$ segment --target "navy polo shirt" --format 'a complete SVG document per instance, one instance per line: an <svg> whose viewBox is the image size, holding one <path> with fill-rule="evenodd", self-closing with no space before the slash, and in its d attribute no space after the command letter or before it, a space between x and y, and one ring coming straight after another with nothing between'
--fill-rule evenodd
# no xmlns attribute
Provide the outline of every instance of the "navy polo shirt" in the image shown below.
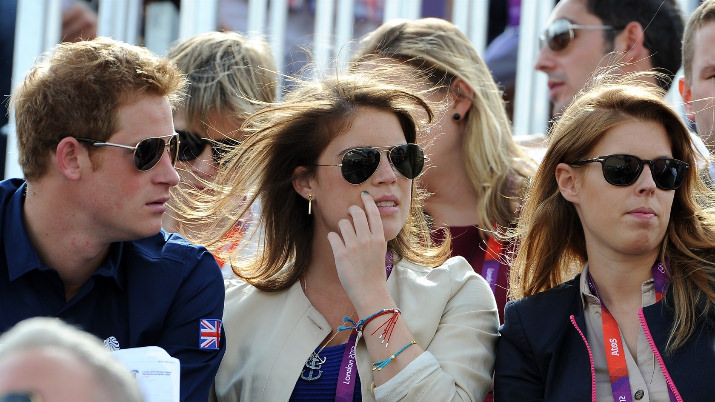
<svg viewBox="0 0 715 402"><path fill-rule="evenodd" d="M218 367L225 350L225 338L221 327L218 344L211 342L211 326L223 317L224 287L221 272L212 255L203 247L193 245L180 236L162 231L156 235L140 240L112 244L107 258L71 300L66 301L64 285L55 269L43 265L25 230L22 214L26 184L18 178L0 182L0 325L1 334L23 319L39 316L58 317L69 323L79 327L120 348L159 346L181 361L181 401L206 401Z"/></svg>

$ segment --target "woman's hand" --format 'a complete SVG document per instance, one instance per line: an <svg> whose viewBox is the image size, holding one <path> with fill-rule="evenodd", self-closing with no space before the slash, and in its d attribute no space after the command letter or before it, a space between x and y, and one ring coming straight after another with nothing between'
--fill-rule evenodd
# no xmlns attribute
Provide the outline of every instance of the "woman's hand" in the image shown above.
<svg viewBox="0 0 715 402"><path fill-rule="evenodd" d="M384 234L380 213L372 197L364 190L361 195L364 208L355 205L349 206L348 213L352 219L341 219L338 224L341 233L329 232L328 239L333 251L339 278L345 290L356 309L360 310L360 306L379 295L387 293L386 283L385 260L387 245Z"/></svg>
<svg viewBox="0 0 715 402"><path fill-rule="evenodd" d="M349 218L341 219L338 224L340 233L330 232L328 238L333 251L338 275L342 285L356 310L359 319L364 319L384 309L398 308L388 291L386 283L385 258L387 247L380 212L372 197L366 191L361 194L364 208L353 205L348 208ZM375 318L365 325L363 335L370 359L376 364L380 363L387 364L378 371L372 371L374 382L378 387L393 377L424 351L421 346L413 343L415 338L410 332L404 320L397 315L387 314ZM405 347L399 355L399 359L389 358ZM394 320L391 327L385 327L387 320ZM383 342L384 338L390 341ZM389 363L384 363L387 358Z"/></svg>

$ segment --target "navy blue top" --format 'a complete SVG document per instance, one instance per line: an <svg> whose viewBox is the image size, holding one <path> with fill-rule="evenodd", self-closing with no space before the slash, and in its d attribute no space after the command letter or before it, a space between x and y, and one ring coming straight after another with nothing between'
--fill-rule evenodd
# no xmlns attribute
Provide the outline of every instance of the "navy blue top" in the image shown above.
<svg viewBox="0 0 715 402"><path fill-rule="evenodd" d="M594 385L591 369L590 352L585 341L588 335L578 273L575 278L558 286L531 296L507 303L504 323L501 327L495 366L494 385L495 401L586 401L592 393ZM686 344L671 353L666 353L666 346L671 327L675 320L672 285L661 301L643 308L644 328L649 332L675 387L684 401L712 401L715 394L715 383L712 379L715 360L715 314L711 309L707 317L699 304L697 310L698 318L692 335Z"/></svg>
<svg viewBox="0 0 715 402"><path fill-rule="evenodd" d="M337 345L324 348L319 354L320 358L326 358L326 362L321 367L322 374L316 381L309 382L299 377L290 399L290 401L335 401L339 371L347 343L345 344ZM353 371L355 377L353 401L358 402L362 401L361 392L361 384L357 369ZM318 353L319 348L314 351Z"/></svg>
<svg viewBox="0 0 715 402"><path fill-rule="evenodd" d="M4 332L23 319L38 316L58 317L122 348L159 346L181 361L181 401L205 401L225 350L223 328L218 349L209 349L216 345L201 338L201 319L210 319L202 324L216 324L211 319L221 319L223 313L224 287L221 273L213 257L205 248L191 244L179 235L162 232L144 239L112 244L108 256L71 300L66 301L64 285L55 269L43 265L25 230L22 215L26 185L19 179L0 181L0 333ZM202 341L209 348L201 348Z"/></svg>

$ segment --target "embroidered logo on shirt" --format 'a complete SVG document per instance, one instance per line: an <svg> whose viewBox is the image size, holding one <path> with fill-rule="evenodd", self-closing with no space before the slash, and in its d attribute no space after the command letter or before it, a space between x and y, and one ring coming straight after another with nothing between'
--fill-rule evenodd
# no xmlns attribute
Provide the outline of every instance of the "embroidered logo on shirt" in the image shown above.
<svg viewBox="0 0 715 402"><path fill-rule="evenodd" d="M106 349L110 351L116 351L121 349L118 340L113 336L109 337L103 341Z"/></svg>
<svg viewBox="0 0 715 402"><path fill-rule="evenodd" d="M199 345L200 349L218 350L220 343L222 321L219 319L200 319L200 340Z"/></svg>

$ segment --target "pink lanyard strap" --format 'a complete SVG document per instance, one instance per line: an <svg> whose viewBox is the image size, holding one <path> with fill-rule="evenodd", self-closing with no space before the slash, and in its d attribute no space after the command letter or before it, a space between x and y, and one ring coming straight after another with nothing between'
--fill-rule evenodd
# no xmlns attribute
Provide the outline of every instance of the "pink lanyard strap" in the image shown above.
<svg viewBox="0 0 715 402"><path fill-rule="evenodd" d="M497 285L498 277L500 266L500 257L503 249L503 245L493 237L490 237L487 243L487 248L482 266L481 274L489 284L493 293L494 293Z"/></svg>
<svg viewBox="0 0 715 402"><path fill-rule="evenodd" d="M632 402L631 392L625 353L623 342L617 322L605 305L599 295L596 286L590 273L589 274L588 281L589 289L599 300L602 312L603 340L609 374L613 396L613 400L619 402ZM652 273L654 280L654 286L656 303L661 300L668 286L668 278L666 269L661 262L656 261L652 267ZM672 393L669 388L669 393L671 400L674 400Z"/></svg>
<svg viewBox="0 0 715 402"><path fill-rule="evenodd" d="M354 390L355 386L354 381L357 376L356 359L356 355L355 351L357 336L357 331L353 330L346 345L338 376L335 401L345 402L349 402L353 400ZM385 258L385 262L386 278L389 278L393 267L393 255L391 251L387 251Z"/></svg>

